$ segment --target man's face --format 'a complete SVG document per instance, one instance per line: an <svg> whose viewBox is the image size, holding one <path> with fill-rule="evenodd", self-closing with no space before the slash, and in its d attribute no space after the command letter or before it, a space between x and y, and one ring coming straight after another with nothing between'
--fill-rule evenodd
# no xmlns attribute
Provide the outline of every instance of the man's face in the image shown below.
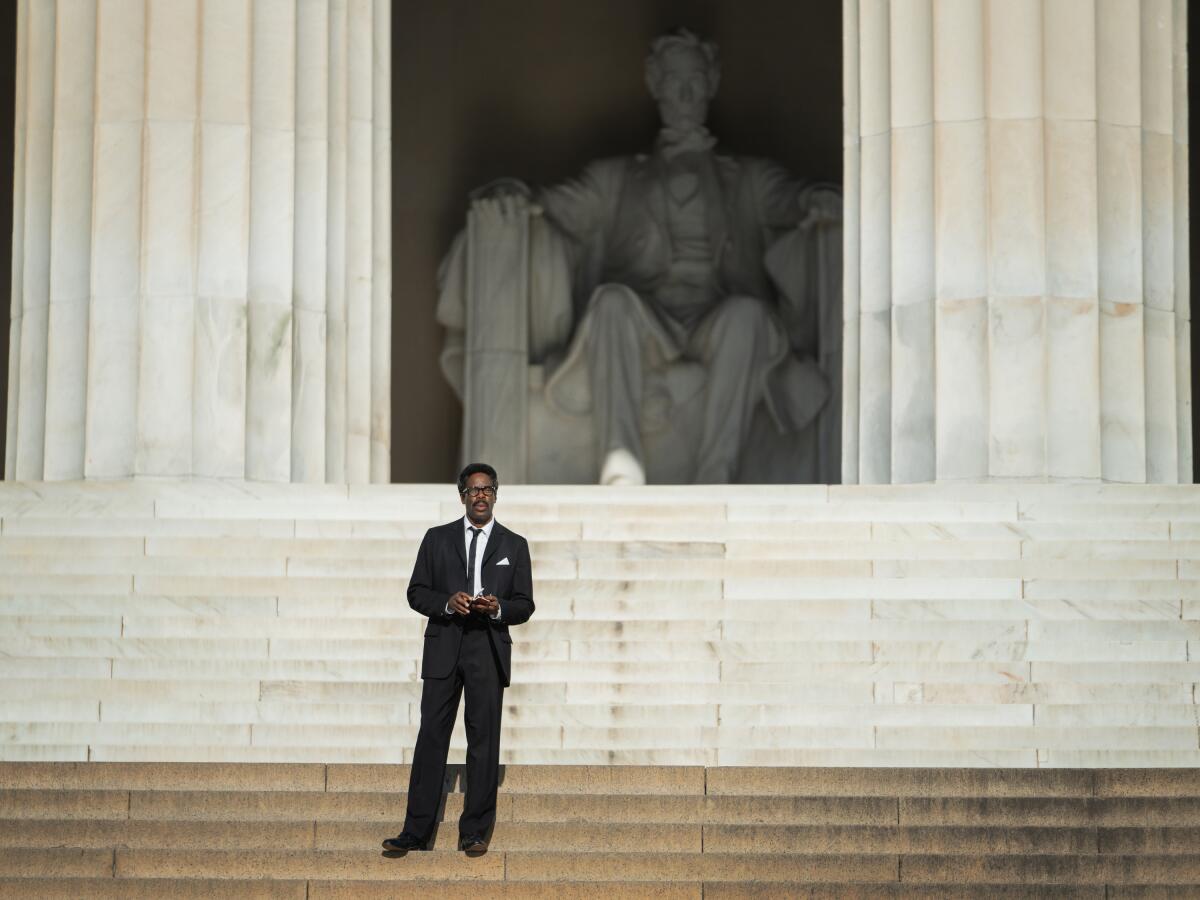
<svg viewBox="0 0 1200 900"><path fill-rule="evenodd" d="M660 74L655 93L663 123L668 127L686 131L703 125L706 120L711 88L708 78L706 61L700 51L687 47L670 47L660 59Z"/></svg>
<svg viewBox="0 0 1200 900"><path fill-rule="evenodd" d="M468 477L465 490L460 494L460 498L466 509L466 513L471 522L478 526L486 524L492 517L492 511L496 501L496 488L491 478L485 473L475 473Z"/></svg>

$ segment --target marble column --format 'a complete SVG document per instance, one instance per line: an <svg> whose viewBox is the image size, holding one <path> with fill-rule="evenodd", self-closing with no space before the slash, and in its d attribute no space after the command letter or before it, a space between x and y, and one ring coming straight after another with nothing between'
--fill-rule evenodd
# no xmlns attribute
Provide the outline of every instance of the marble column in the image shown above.
<svg viewBox="0 0 1200 900"><path fill-rule="evenodd" d="M1189 322L1186 0L845 0L846 204L844 482L871 483L1006 479L1188 483L1192 472Z"/></svg>
<svg viewBox="0 0 1200 900"><path fill-rule="evenodd" d="M390 3L382 0L20 0L18 32L12 313L6 478L26 480L187 476L311 482L388 481L390 464Z"/></svg>

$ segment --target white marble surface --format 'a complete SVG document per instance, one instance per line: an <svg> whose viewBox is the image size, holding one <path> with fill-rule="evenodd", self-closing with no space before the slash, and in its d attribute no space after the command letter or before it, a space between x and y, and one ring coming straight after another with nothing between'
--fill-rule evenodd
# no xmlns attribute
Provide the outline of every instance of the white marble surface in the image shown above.
<svg viewBox="0 0 1200 900"><path fill-rule="evenodd" d="M775 489L721 487L704 502L680 488L505 487L497 515L533 538L538 613L513 635L516 682L506 696L505 759L515 762L631 762L790 765L1192 765L1196 761L1200 634L1200 490L1192 487L987 483L797 489L797 505L782 505ZM401 599L424 527L455 514L452 486L309 486L168 481L4 483L0 495L0 759L403 760L415 738L422 622Z"/></svg>
<svg viewBox="0 0 1200 900"><path fill-rule="evenodd" d="M1152 0L1143 3L1021 0L987 4L963 3L860 3L844 21L850 56L844 87L857 120L848 124L844 167L859 215L847 219L846 268L852 303L848 303L846 422L843 480L866 483L1002 478L1171 483L1191 478L1190 352L1185 338L1191 311L1181 307L1188 283L1186 180L1186 4ZM917 352L938 359L932 404L912 390L923 374L910 356L904 311L919 301L932 271L938 310L931 335ZM990 318L981 327L968 320L968 304L986 302ZM932 466L927 443L909 437L935 430ZM1146 318L1152 309L1175 317L1174 326ZM932 147L924 131L933 122Z"/></svg>
<svg viewBox="0 0 1200 900"><path fill-rule="evenodd" d="M7 477L45 480L150 476L246 477L274 481L386 481L390 474L390 321L390 191L372 167L390 148L390 96L375 85L386 80L391 19L385 3L335 4L271 0L249 5L239 0L66 1L22 3L18 53L17 229Z"/></svg>

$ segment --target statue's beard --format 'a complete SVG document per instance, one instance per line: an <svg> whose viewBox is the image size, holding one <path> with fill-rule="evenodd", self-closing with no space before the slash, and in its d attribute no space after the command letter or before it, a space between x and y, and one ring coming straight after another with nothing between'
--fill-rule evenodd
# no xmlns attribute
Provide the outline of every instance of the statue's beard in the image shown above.
<svg viewBox="0 0 1200 900"><path fill-rule="evenodd" d="M668 123L660 130L657 147L666 158L670 159L678 155L688 153L701 153L709 151L716 143L716 138L712 136L704 125L689 122L682 128L675 127Z"/></svg>
<svg viewBox="0 0 1200 900"><path fill-rule="evenodd" d="M704 127L707 111L704 106L696 106L681 108L663 105L660 109L660 116L665 130L669 130L680 134L684 134L694 131L705 131Z"/></svg>
<svg viewBox="0 0 1200 900"><path fill-rule="evenodd" d="M660 151L667 160L686 153L703 153L709 151L715 145L716 140L704 125L707 110L704 105L681 108L661 106L662 124L657 144Z"/></svg>

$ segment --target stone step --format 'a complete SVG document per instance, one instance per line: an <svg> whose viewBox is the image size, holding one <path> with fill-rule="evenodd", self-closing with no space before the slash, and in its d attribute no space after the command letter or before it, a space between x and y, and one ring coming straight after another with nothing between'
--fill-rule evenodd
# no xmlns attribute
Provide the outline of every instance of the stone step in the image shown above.
<svg viewBox="0 0 1200 900"><path fill-rule="evenodd" d="M813 766L900 767L938 766L954 768L978 766L982 758L995 767L1046 767L1068 768L1157 764L1171 767L1200 766L1200 750L1049 750L1033 748L981 752L977 750L846 748L777 748L733 747L720 749L700 747L614 749L610 747L527 747L501 748L501 764L542 765L566 765ZM198 742L174 744L0 744L0 761L17 762L41 761L206 762L393 764L402 762L406 751L396 746L344 746L324 745L280 746L206 745ZM452 746L447 757L452 765L465 762L465 746Z"/></svg>
<svg viewBox="0 0 1200 900"><path fill-rule="evenodd" d="M863 797L999 799L1004 798L1200 798L1200 769L1049 769L1001 770L990 768L798 768L627 766L540 766L506 765L500 771L501 794L685 795L700 796ZM193 763L135 763L105 762L75 763L0 763L0 788L12 790L83 791L183 791L326 792L385 793L403 790L411 774L409 765ZM446 788L454 794L463 791L463 768L448 766Z"/></svg>
<svg viewBox="0 0 1200 900"><path fill-rule="evenodd" d="M378 841L400 829L409 769L401 765L102 764L0 764L0 896L153 896L151 888L181 896L285 896L303 886L304 896L388 896L387 891L436 890L447 897L468 884L477 896L539 896L554 887L566 898L589 888L617 896L642 896L691 888L706 896L940 896L937 890L970 897L986 886L990 897L1087 896L1085 887L1099 888L1101 896L1157 896L1145 886L1172 889L1161 896L1191 896L1200 883L1200 769L926 769L505 766L491 853L472 860L455 851L455 819L462 809L462 768L449 769L443 823L432 851L393 858L381 854Z"/></svg>
<svg viewBox="0 0 1200 900"><path fill-rule="evenodd" d="M1177 640L1108 641L1030 640L1017 641L805 640L758 641L685 639L668 642L649 640L600 640L560 638L513 641L513 657L525 668L536 663L708 662L768 666L774 664L802 671L804 666L825 663L917 663L916 669L939 663L1049 664L1059 666L1082 663L1177 663L1193 668L1200 664L1200 639L1182 633ZM420 661L421 632L405 623L402 636L334 639L278 637L247 632L246 636L222 640L216 637L100 636L96 637L19 635L0 638L0 654L17 659L42 658L187 661L230 660L285 662L311 660L364 662L394 660Z"/></svg>
<svg viewBox="0 0 1200 900"><path fill-rule="evenodd" d="M3 877L103 877L99 870L106 866L117 878L286 879L350 879L376 881L450 880L596 882L619 881L687 883L724 882L790 883L799 881L881 883L903 883L932 885L983 884L1124 884L1193 885L1200 882L1200 856L1134 856L1034 855L955 856L911 854L777 854L562 852L497 852L473 859L457 853L410 853L401 860L385 858L375 851L213 850L178 853L168 850L120 849L111 851L49 850L0 851L0 871Z"/></svg>
<svg viewBox="0 0 1200 900"><path fill-rule="evenodd" d="M407 797L404 792L382 793L278 791L196 792L163 790L123 792L10 790L0 801L0 817L27 819L95 818L112 820L197 821L215 820L273 822L369 820L384 823L402 821ZM588 794L503 794L498 801L498 821L535 822L616 823L841 824L884 825L896 822L896 800L889 798L852 797L770 798ZM1156 817L1154 823L1171 824L1172 813L1154 809L1150 801L1120 800L1126 816L1114 819L1115 824L1131 824L1129 817L1136 808ZM1093 816L1083 809L1063 813L1034 806L1023 813L1040 824L1039 815L1074 815L1069 821L1088 823ZM443 815L450 820L461 811L463 794L449 794ZM1022 809L1009 809L1005 814L993 813L998 823L1009 824L1022 821ZM918 811L912 814L920 825L929 819ZM970 812L960 810L959 819L970 820ZM986 811L979 812L978 821L986 821Z"/></svg>
<svg viewBox="0 0 1200 900"><path fill-rule="evenodd" d="M399 829L390 823L356 821L276 822L223 820L208 821L132 820L117 821L65 819L55 820L0 819L0 848L52 848L56 847L203 850L271 850L275 849L360 851L377 848L381 840ZM572 850L581 852L602 848L620 852L702 852L702 825L610 823L602 824L526 823L512 822L497 830L491 846L492 851ZM433 848L438 852L456 852L454 827L444 827ZM938 848L949 845L930 840L922 844ZM859 850L867 850L868 836L864 836ZM1093 848L1096 834L1091 833Z"/></svg>
<svg viewBox="0 0 1200 900"><path fill-rule="evenodd" d="M839 752L847 765L973 765L986 758L998 766L1028 764L1002 761L1029 754L1029 761L1062 767L1085 765L1197 765L1197 730L1186 708L1124 706L1114 711L1052 710L1058 724L1028 725L1030 707L1004 703L993 713L921 704L910 715L902 705L863 706L857 722L835 707L814 707L782 717L799 721L768 722L754 707L731 707L729 725L702 724L683 706L666 721L645 719L635 705L627 716L614 714L612 721L591 721L586 707L548 705L540 725L536 705L515 707L503 729L503 760L510 763L595 763L607 758L619 764L781 765L837 765ZM155 751L165 760L201 761L203 751L217 750L212 760L236 761L238 751L249 761L399 762L401 753L414 742L417 728L412 704L303 705L295 707L249 704L243 714L237 705L214 704L211 713L189 717L188 712L204 711L205 704L183 704L162 716L180 715L184 721L134 721L138 708L114 704L106 717L103 703L93 706L81 700L6 704L20 720L6 725L0 759L46 759L37 748L88 747L91 760L153 760ZM451 735L454 754L466 746L461 725ZM535 721L522 721L519 709L531 709ZM262 721L287 714L288 722ZM596 707L595 716L608 715L605 707Z"/></svg>
<svg viewBox="0 0 1200 900"><path fill-rule="evenodd" d="M501 731L502 743L514 752L555 751L649 751L677 757L700 751L726 755L721 765L755 764L737 761L741 752L825 751L872 752L880 756L873 764L885 764L886 753L947 752L970 753L1088 751L1198 752L1196 726L1102 725L1087 727L1028 727L1005 724L999 715L992 724L946 725L856 723L852 725L816 724L761 726L646 725L634 721L627 727L506 724ZM328 723L288 724L93 721L23 722L6 725L7 746L85 745L98 752L111 747L154 747L327 748L331 750L358 747L411 748L417 736L418 724L347 724L331 730ZM451 749L465 748L465 733L457 728L451 737Z"/></svg>
<svg viewBox="0 0 1200 900"><path fill-rule="evenodd" d="M780 579L857 578L894 579L909 578L1063 580L1083 581L1121 579L1125 582L1195 580L1200 572L1200 560L1169 554L1170 546L1157 547L1153 558L1098 558L1016 557L1016 548L999 559L980 559L978 550L957 550L964 545L952 543L932 550L896 548L884 542L862 545L858 552L847 546L824 557L810 549L776 557L713 558L711 553L701 552L689 557L685 551L693 545L682 545L676 557L608 558L597 554L579 557L565 552L542 552L533 557L533 575L537 580L596 579L658 582L677 579L768 578ZM213 576L208 555L66 555L65 551L17 554L6 548L0 555L0 573L9 578L69 577L138 576L134 588L143 593L163 575L189 579L188 586L214 586L243 579L260 579L258 584L273 586L272 580L284 577L301 587L329 577L404 581L409 575L416 545L376 556L364 552L327 557L279 552L223 558L220 576Z"/></svg>
<svg viewBox="0 0 1200 900"><path fill-rule="evenodd" d="M51 762L25 762L21 763L0 763L0 788L7 790L74 791L118 791L167 789L198 791L322 791L326 789L327 765L303 765L232 763L156 763L88 762L83 764Z"/></svg>
<svg viewBox="0 0 1200 900"><path fill-rule="evenodd" d="M821 825L990 828L1191 828L1200 820L1200 798L1125 797L1107 798L1024 797L954 798L721 796L507 793L499 795L497 821L525 823L646 823L712 825ZM11 820L181 821L294 822L366 821L389 823L404 818L405 792L207 791L96 791L7 789L0 801L0 817ZM450 793L443 814L448 821L462 811L462 794Z"/></svg>
<svg viewBox="0 0 1200 900"><path fill-rule="evenodd" d="M652 643L718 645L726 655L761 648L761 659L768 661L780 645L811 644L814 634L830 645L868 641L880 645L879 658L920 651L927 658L949 657L967 647L989 646L990 657L1071 660L1090 644L1139 648L1125 651L1124 657L1134 659L1151 648L1200 640L1200 619L1174 622L991 620L983 621L867 620L793 620L784 615L771 622L722 616L705 621L686 617L686 603L679 601L659 610L659 618L571 618L552 608L543 617L522 626L517 645L536 657L536 644L570 640L580 645ZM15 649L21 640L33 639L27 651L32 656L42 645L36 641L93 638L155 640L213 639L236 626L241 639L307 640L318 634L323 641L356 641L365 643L346 645L370 652L376 639L420 641L426 623L398 610L392 615L375 617L281 615L253 606L225 615L180 615L177 608L144 615L140 610L115 611L119 605L113 601L113 614L41 613L0 609L0 621ZM65 643L64 652L108 652L108 644ZM104 612L94 606L89 613Z"/></svg>
<svg viewBox="0 0 1200 900"><path fill-rule="evenodd" d="M84 897L94 900L156 900L167 897L177 900L208 900L214 896L233 900L307 900L309 896L307 881L283 881L219 879L202 880L180 879L152 879L140 880L108 878L44 878L0 879L0 900L28 900L31 896L44 900L77 900Z"/></svg>
<svg viewBox="0 0 1200 900"><path fill-rule="evenodd" d="M514 633L516 686L506 697L504 759L511 762L792 765L1083 766L1200 764L1200 492L1190 487L1059 485L936 485L794 489L724 486L700 496L684 488L506 487L500 518L531 538L539 613ZM0 503L0 759L402 762L416 726L423 621L403 601L412 555L427 528L462 512L451 486L288 486L162 483L2 485Z"/></svg>
<svg viewBox="0 0 1200 900"><path fill-rule="evenodd" d="M945 887L920 885L909 882L886 884L824 883L802 882L768 884L720 883L709 882L703 885L703 897L724 900L761 900L765 897L802 897L810 900L945 900L947 893ZM1075 886L1058 884L1048 885L956 884L952 896L958 900L1105 900L1109 897L1142 897L1142 894L1111 893L1119 888L1108 885Z"/></svg>
<svg viewBox="0 0 1200 900"><path fill-rule="evenodd" d="M225 878L345 879L396 881L467 878L482 880L536 881L638 881L653 882L834 880L852 871L856 881L896 881L898 872L898 857L886 855L861 856L826 854L749 857L743 854L572 852L497 852L473 859L458 853L409 853L403 860L389 859L374 851L197 851L181 855L167 850L116 850L116 878ZM36 872L36 864L29 860L25 866ZM9 875L0 856L0 872Z"/></svg>
<svg viewBox="0 0 1200 900"><path fill-rule="evenodd" d="M11 790L78 791L223 791L365 793L403 791L410 777L409 765L298 765L230 763L153 763L92 762L84 764L52 763L0 763L0 788ZM704 795L707 775L702 767L640 766L505 766L501 768L500 789L502 793ZM463 789L463 767L450 765L447 770L446 789L460 794Z"/></svg>
<svg viewBox="0 0 1200 900"><path fill-rule="evenodd" d="M160 900L166 896L176 900L209 900L214 897L243 900L352 900L376 898L392 900L397 896L395 883L384 882L299 880L154 878L62 879L0 879L0 897L4 900L27 900L32 896L48 900L77 900L81 897L97 900ZM651 896L665 900L701 900L701 884L672 884L635 882L574 884L559 882L484 882L474 879L451 881L413 881L405 883L405 890L410 896L445 898L449 900L526 900L571 900L601 896L621 899Z"/></svg>
<svg viewBox="0 0 1200 900"><path fill-rule="evenodd" d="M434 896L451 900L525 900L571 900L596 897L639 898L651 896L665 900L698 900L702 897L729 900L770 897L804 897L810 900L891 900L902 897L914 900L942 900L946 895L944 887L903 884L794 883L750 884L719 882L679 884L634 882L595 882L576 884L557 882L489 882L465 881L408 881L404 887L413 896ZM104 900L155 900L165 897L193 900L217 896L241 900L394 900L396 887L388 882L340 881L300 881L161 879L107 879L0 879L0 898L22 900L34 895L45 900L77 900L82 896ZM1107 897L1123 900L1175 900L1196 895L1178 886L1109 885L1074 886L1058 885L955 885L954 897L968 900L1103 900Z"/></svg>
<svg viewBox="0 0 1200 900"><path fill-rule="evenodd" d="M722 825L615 823L507 822L497 830L490 848L494 851L528 851L703 852L759 854L866 853L984 855L999 854L1058 855L1191 855L1200 844L1200 827L1149 827L960 826ZM388 831L380 822L347 821L125 820L108 820L98 817L54 820L0 819L0 848L153 848L186 850L229 849L361 850L375 846ZM453 828L448 833L440 834L433 847L437 852L455 852Z"/></svg>

